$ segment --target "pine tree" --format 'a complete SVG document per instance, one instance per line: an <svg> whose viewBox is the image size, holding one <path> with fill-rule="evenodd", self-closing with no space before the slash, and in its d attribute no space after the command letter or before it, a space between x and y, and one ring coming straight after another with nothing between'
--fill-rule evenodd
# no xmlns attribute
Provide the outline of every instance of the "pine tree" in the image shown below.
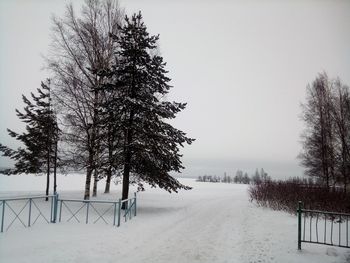
<svg viewBox="0 0 350 263"><path fill-rule="evenodd" d="M31 95L33 102L29 100L26 96L22 95L23 102L25 103L24 112L21 112L16 109L16 114L20 120L26 123L26 131L20 134L8 129L7 128L9 135L19 141L21 141L24 147L19 147L16 151L0 143L0 150L4 156L15 160L15 168L11 170L11 174L26 173L31 173L35 174L42 173L46 173L47 177L46 192L47 196L49 193L49 188L50 172L52 165L54 169L54 173L56 173L57 157L57 146L59 131L55 115L52 109L50 94L50 87L42 82L41 87L37 89L38 94L36 97L32 92ZM54 191L56 191L56 178L54 181Z"/></svg>
<svg viewBox="0 0 350 263"><path fill-rule="evenodd" d="M130 20L126 15L124 26L120 28L118 36L112 36L118 47L116 54L116 62L109 75L110 82L102 87L106 90L115 90L117 95L108 104L107 112L117 112L117 118L114 123L119 131L119 138L123 142L119 151L122 157L121 167L123 178L123 186L122 199L128 199L130 175L133 175L131 183L137 183L140 189L143 189L143 182L148 182L152 187L158 186L170 192L190 188L180 183L169 174L170 171L180 172L183 167L180 159L179 146L183 147L185 143L190 144L195 140L187 137L185 133L175 128L166 121L175 118L177 113L185 108L186 103L169 102L162 100L171 87L169 83L170 79L166 76L165 63L160 55L151 55L156 48L159 36L150 36L143 22L141 13L133 15Z"/></svg>
<svg viewBox="0 0 350 263"><path fill-rule="evenodd" d="M106 177L106 181L104 193L110 193L110 187L111 179L113 175L119 176L121 167L122 167L121 148L123 140L122 129L120 121L120 113L118 109L113 110L114 103L118 93L112 90L106 89L102 90L106 98L99 109L99 114L101 119L101 123L105 123L100 129L100 143L104 153L101 158L100 164L101 174ZM106 72L102 73L105 74Z"/></svg>

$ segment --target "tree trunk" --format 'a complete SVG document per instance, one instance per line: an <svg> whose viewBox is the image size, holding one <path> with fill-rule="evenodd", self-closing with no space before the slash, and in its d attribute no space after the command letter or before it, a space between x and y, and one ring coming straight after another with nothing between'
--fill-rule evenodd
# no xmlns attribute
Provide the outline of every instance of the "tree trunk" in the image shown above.
<svg viewBox="0 0 350 263"><path fill-rule="evenodd" d="M131 124L127 130L127 133L125 145L125 159L124 164L123 179L122 196L122 200L124 200L128 199L129 185L129 180L131 165L131 156L132 158L130 146L132 139L132 133L130 128ZM132 122L133 116L133 112L132 111L130 115L129 124L133 123ZM123 202L122 209L126 209L127 207L127 202Z"/></svg>
<svg viewBox="0 0 350 263"><path fill-rule="evenodd" d="M48 150L47 161L47 175L46 190L46 196L45 200L48 201L48 197L47 197L49 194L49 188L50 176L49 178L50 174L50 150Z"/></svg>
<svg viewBox="0 0 350 263"><path fill-rule="evenodd" d="M95 197L97 196L97 192L98 176L98 172L96 167L94 170L94 180L93 191L93 195L91 196Z"/></svg>
<svg viewBox="0 0 350 263"><path fill-rule="evenodd" d="M90 192L91 176L92 172L91 168L88 167L87 170L86 178L85 187L84 200L89 200L90 198Z"/></svg>
<svg viewBox="0 0 350 263"><path fill-rule="evenodd" d="M132 154L127 154L126 162L124 165L123 178L122 195L122 200L124 200L128 199L129 185L130 166L131 155ZM122 209L127 209L127 202L124 202L122 205Z"/></svg>
<svg viewBox="0 0 350 263"><path fill-rule="evenodd" d="M54 161L54 186L53 191L55 195L57 191L56 175L57 169L57 149L58 151L57 146L57 142L56 140L55 145Z"/></svg>
<svg viewBox="0 0 350 263"><path fill-rule="evenodd" d="M109 167L107 171L107 175L105 189L104 193L109 193L110 191L110 183L112 175L111 167Z"/></svg>
<svg viewBox="0 0 350 263"><path fill-rule="evenodd" d="M86 178L85 187L84 200L89 200L90 198L90 191L91 179L93 168L93 152L90 148L89 153L89 162L87 167L87 171Z"/></svg>
<svg viewBox="0 0 350 263"><path fill-rule="evenodd" d="M124 146L125 159L124 162L123 180L122 195L122 200L124 200L128 199L129 185L129 179L131 167L131 159L132 155L131 151L132 135L132 128L133 122L134 112L133 108L131 108L129 116L128 123L126 129L126 140ZM135 97L135 82L134 84L135 79L134 78L136 70L136 58L134 57L133 63L133 67L132 80L130 92L130 97L133 98ZM122 203L122 209L127 209L127 202Z"/></svg>
<svg viewBox="0 0 350 263"><path fill-rule="evenodd" d="M98 149L98 145L97 140L96 142L98 132L97 129L97 125L98 119L97 121L98 113L98 92L96 89L94 92L94 106L93 117L91 143L91 160L90 165L91 163L90 182L91 180L92 169L94 172L94 179L93 192L93 196L97 196L97 182L98 180L97 175L97 171ZM95 81L97 81L97 76L95 76Z"/></svg>
<svg viewBox="0 0 350 263"><path fill-rule="evenodd" d="M108 131L108 163L107 176L106 180L105 189L104 193L109 193L110 191L110 183L112 175L113 157L113 133L112 129L109 124Z"/></svg>

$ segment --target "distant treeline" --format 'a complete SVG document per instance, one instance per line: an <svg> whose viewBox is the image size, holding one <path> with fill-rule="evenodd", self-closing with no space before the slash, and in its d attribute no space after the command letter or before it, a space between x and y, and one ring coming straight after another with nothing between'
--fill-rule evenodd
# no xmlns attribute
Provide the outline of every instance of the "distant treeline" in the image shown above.
<svg viewBox="0 0 350 263"><path fill-rule="evenodd" d="M237 170L236 175L232 177L227 175L226 172L223 177L214 175L208 175L198 176L198 177L197 181L202 182L211 182L218 183L216 182L227 183L252 184L251 183L255 184L259 184L262 182L271 181L271 177L265 172L263 168L261 168L260 173L258 169L256 169L255 174L249 176L247 172L243 172L242 170Z"/></svg>

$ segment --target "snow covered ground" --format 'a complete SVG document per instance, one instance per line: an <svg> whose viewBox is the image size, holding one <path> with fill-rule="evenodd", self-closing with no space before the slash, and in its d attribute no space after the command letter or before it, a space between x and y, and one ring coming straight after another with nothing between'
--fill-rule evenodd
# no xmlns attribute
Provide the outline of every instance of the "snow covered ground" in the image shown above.
<svg viewBox="0 0 350 263"><path fill-rule="evenodd" d="M53 224L38 223L30 228L24 228L17 224L4 233L0 234L0 262L8 263L15 262L95 262L200 262L306 262L350 262L350 250L317 245L302 244L302 251L297 251L297 220L295 216L258 207L248 200L247 187L243 185L196 182L192 179L179 179L184 183L193 187L192 191L181 191L177 194L171 194L159 189L150 189L138 194L138 215L118 228L103 223L95 224L76 223L72 221ZM45 178L36 176L0 176L0 198L17 195L38 194L44 185ZM61 197L82 198L84 178L81 174L59 177L59 192ZM113 185L111 194L99 193L97 199L114 200L120 197L120 185ZM100 189L104 188L101 182Z"/></svg>

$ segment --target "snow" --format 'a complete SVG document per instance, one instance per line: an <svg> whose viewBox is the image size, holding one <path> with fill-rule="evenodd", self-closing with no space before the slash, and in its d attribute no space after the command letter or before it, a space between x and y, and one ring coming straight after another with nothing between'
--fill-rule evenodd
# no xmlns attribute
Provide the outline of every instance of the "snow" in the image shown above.
<svg viewBox="0 0 350 263"><path fill-rule="evenodd" d="M138 193L138 205L137 216L126 222L122 221L120 228L105 224L101 220L95 224L76 223L72 220L54 224L45 224L42 220L30 228L23 228L19 223L10 228L7 232L0 234L0 262L10 263L15 262L95 262L213 262L296 262L300 263L345 262L350 262L350 250L333 247L302 243L302 251L297 251L297 219L294 215L259 207L249 201L246 185L196 182L192 179L182 178L181 182L194 188L189 191L181 191L177 194L170 194L161 189L147 188L145 192ZM0 197L42 193L41 189L44 185L45 177L23 176L0 176ZM70 198L81 198L83 194L84 175L71 175L58 177L59 192L61 197ZM112 185L112 190L110 194L99 193L97 199L115 200L120 197L121 185ZM101 182L100 189L105 185Z"/></svg>

